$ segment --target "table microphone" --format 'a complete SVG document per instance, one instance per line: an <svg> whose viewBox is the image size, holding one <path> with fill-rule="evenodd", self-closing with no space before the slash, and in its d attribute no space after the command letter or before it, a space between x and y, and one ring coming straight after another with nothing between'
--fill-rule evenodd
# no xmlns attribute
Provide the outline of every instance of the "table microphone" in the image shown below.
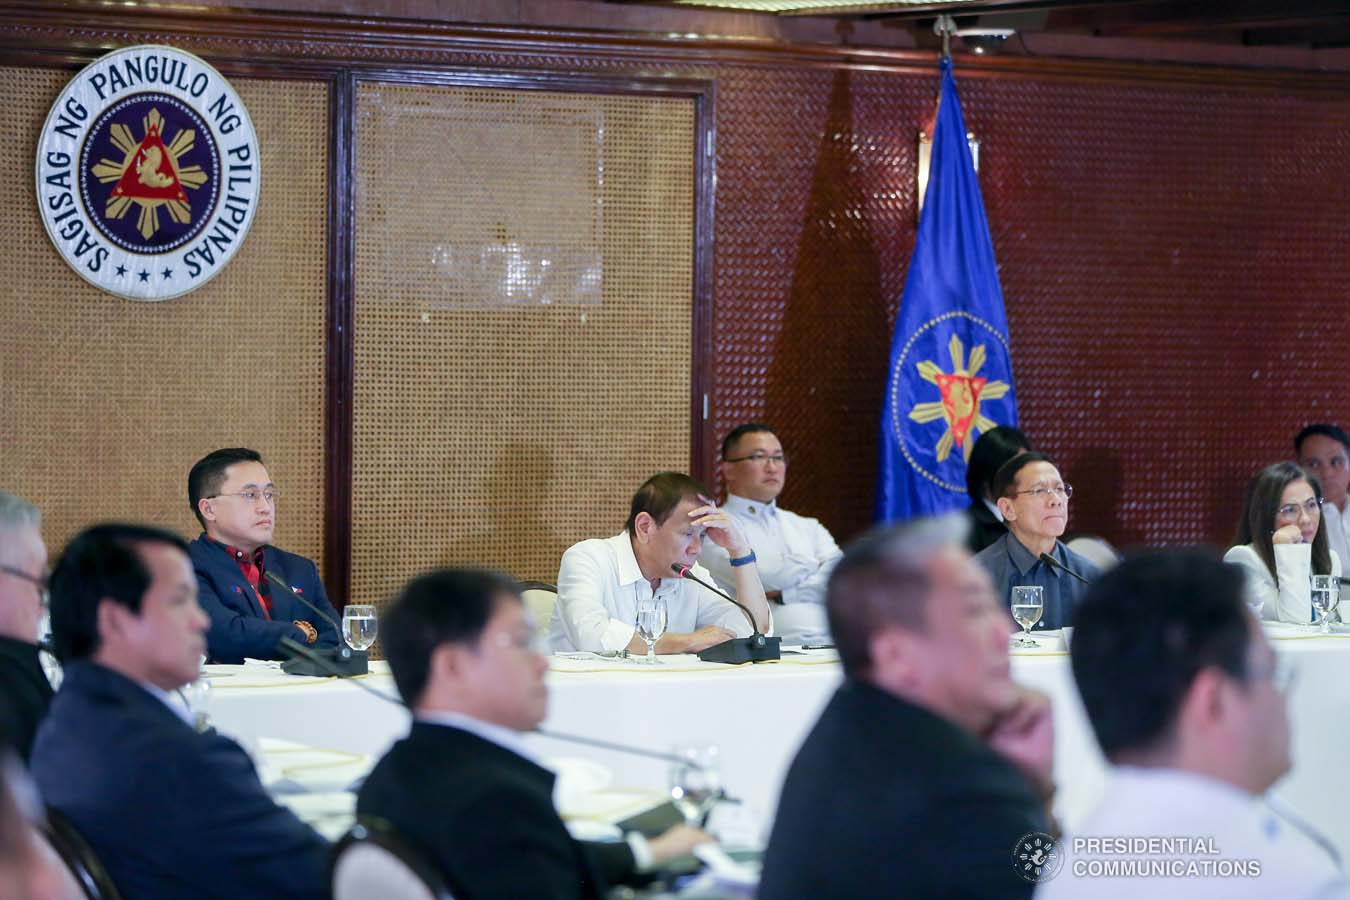
<svg viewBox="0 0 1350 900"><path fill-rule="evenodd" d="M670 763L680 764L702 772L704 767L695 761L672 753L650 750L593 738L557 732L537 727L532 733L543 737L595 747L620 753L648 758Z"/></svg>
<svg viewBox="0 0 1350 900"><path fill-rule="evenodd" d="M340 645L336 648L310 649L310 654L284 661L281 669L289 674L319 677L334 675L341 678L368 673L368 652L355 650L345 643L340 624L326 611L294 589L273 571L264 571L263 576L274 585L279 587L334 628ZM316 666L313 658L317 656L323 656L331 662L330 667ZM298 642L284 639L297 646Z"/></svg>
<svg viewBox="0 0 1350 900"><path fill-rule="evenodd" d="M1089 580L1083 576L1060 562L1048 553L1043 552L1038 559L1048 566L1065 572L1072 576L1084 584L1090 584Z"/></svg>
<svg viewBox="0 0 1350 900"><path fill-rule="evenodd" d="M698 657L704 661L734 664L780 660L781 637L768 637L761 633L753 616L747 607L717 588L691 574L690 567L672 563L671 569L681 578L689 580L711 591L740 609L752 626L752 636L748 638L734 638L697 652Z"/></svg>

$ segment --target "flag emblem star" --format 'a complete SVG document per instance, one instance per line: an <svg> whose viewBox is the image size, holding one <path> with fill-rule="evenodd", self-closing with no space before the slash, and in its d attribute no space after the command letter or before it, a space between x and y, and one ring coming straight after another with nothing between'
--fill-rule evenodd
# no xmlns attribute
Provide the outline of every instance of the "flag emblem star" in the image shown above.
<svg viewBox="0 0 1350 900"><path fill-rule="evenodd" d="M109 219L122 219L133 204L138 208L137 230L147 240L159 230L159 209L163 206L174 223L185 224L191 221L191 202L185 189L198 190L209 178L199 164L179 168L179 159L193 149L197 134L193 128L178 129L166 146L161 136L164 119L158 108L152 108L142 121L143 137L137 142L131 129L121 121L110 128L110 138L115 147L126 155L119 161L103 157L92 169L92 174L102 183L117 182L106 201L105 214Z"/></svg>
<svg viewBox="0 0 1350 900"><path fill-rule="evenodd" d="M982 432L992 429L997 424L980 413L981 400L1001 399L1010 389L1010 384L1000 380L991 381L978 375L986 360L986 346L978 343L966 360L964 343L958 335L953 334L948 345L952 368L952 372L944 372L933 360L925 360L915 364L919 375L925 381L937 386L941 400L917 403L909 412L908 419L921 424L943 419L947 426L934 448L936 461L943 462L948 458L954 446L962 450L963 460L968 462L974 441L970 439L972 430Z"/></svg>

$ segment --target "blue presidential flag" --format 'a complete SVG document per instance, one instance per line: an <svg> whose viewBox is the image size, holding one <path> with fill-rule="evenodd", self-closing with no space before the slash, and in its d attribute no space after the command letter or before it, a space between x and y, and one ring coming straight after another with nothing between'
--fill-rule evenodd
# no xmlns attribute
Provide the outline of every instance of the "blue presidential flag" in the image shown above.
<svg viewBox="0 0 1350 900"><path fill-rule="evenodd" d="M979 434L998 425L1017 425L1006 317L991 240L949 58L941 61L941 89L927 189L893 340L882 420L881 463L878 490L878 520L887 521L959 509L969 504L965 486L966 461Z"/></svg>

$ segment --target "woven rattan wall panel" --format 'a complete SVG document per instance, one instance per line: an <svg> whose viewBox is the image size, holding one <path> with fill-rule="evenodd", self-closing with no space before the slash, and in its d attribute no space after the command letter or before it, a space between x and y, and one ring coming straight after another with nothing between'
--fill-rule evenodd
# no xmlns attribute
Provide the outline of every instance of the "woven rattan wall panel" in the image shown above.
<svg viewBox="0 0 1350 900"><path fill-rule="evenodd" d="M552 582L562 550L575 540L619 532L633 489L653 471L688 467L694 199L694 101L646 96L519 91L449 86L362 83L357 92L353 598L384 600L414 572L449 563L485 565ZM540 276L555 260L566 270L556 281Z"/></svg>
<svg viewBox="0 0 1350 900"><path fill-rule="evenodd" d="M792 460L783 505L820 518L842 538L868 526L876 473L877 436L891 323L913 237L915 149L912 130L899 123L918 122L925 103L931 103L935 81L875 73L811 70L788 71L731 70L719 79L717 248L713 433L717 443L738 422L761 418L776 427Z"/></svg>
<svg viewBox="0 0 1350 900"><path fill-rule="evenodd" d="M1350 283L1350 211L1343 177L1350 167L1350 98L1191 86L969 80L966 105L985 142L983 184L1009 312L1013 357L1024 424L1035 440L1060 458L1068 477L1078 485L1070 527L1108 533L1125 544L1230 540L1237 520L1243 484L1261 466L1292 455L1291 438L1307 421L1350 421L1345 360L1346 285Z"/></svg>
<svg viewBox="0 0 1350 900"><path fill-rule="evenodd" d="M158 303L131 302L99 292L67 267L48 240L35 209L32 161L34 143L52 101L71 73L49 70L6 68L0 78L0 135L12 156L0 180L0 207L6 211L5 246L0 268L0 487L22 493L44 509L44 535L54 553L77 530L95 521L117 519L158 523L191 536L198 532L186 501L186 474L193 461L217 446L249 445L260 449L285 497L277 528L278 544L319 559L322 537L327 110L326 84L232 79L253 118L262 152L263 194L250 235L232 263L205 287L181 299Z"/></svg>
<svg viewBox="0 0 1350 900"><path fill-rule="evenodd" d="M1198 85L963 76L957 65L967 123L982 139L981 177L1007 302L1023 426L1078 486L1070 528L1103 533L1123 544L1226 541L1233 530L1245 478L1262 465L1288 455L1293 432L1307 420L1350 420L1342 346L1350 258L1338 250L1350 237L1350 214L1339 174L1350 170L1350 98ZM846 536L870 522L876 465L877 416L891 329L914 237L913 134L930 111L937 76L749 71L720 77L715 437L746 418L766 417L780 426L794 460L784 505L809 511Z"/></svg>

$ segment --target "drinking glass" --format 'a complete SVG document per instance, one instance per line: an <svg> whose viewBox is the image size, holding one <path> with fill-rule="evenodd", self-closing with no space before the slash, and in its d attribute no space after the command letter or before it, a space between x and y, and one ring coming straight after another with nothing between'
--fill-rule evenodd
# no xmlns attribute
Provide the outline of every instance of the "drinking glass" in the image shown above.
<svg viewBox="0 0 1350 900"><path fill-rule="evenodd" d="M348 604L344 609L342 621L344 639L351 648L358 651L363 651L370 647L376 639L378 631L378 622L375 605L367 604Z"/></svg>
<svg viewBox="0 0 1350 900"><path fill-rule="evenodd" d="M647 645L647 653L643 663L651 665L661 664L656 657L654 649L656 643L666 631L668 620L668 612L664 596L653 595L638 600L636 622L636 627L639 635Z"/></svg>
<svg viewBox="0 0 1350 900"><path fill-rule="evenodd" d="M670 771L670 793L673 804L684 818L686 824L700 828L710 811L722 794L718 749L713 745L687 745L674 747L673 754L679 760L672 764Z"/></svg>
<svg viewBox="0 0 1350 900"><path fill-rule="evenodd" d="M212 696L212 687L205 671L206 656L202 654L199 658L199 669L197 678L192 682L184 686L181 692L182 698L192 716L195 729L200 732L205 731L210 725L209 709Z"/></svg>
<svg viewBox="0 0 1350 900"><path fill-rule="evenodd" d="M1011 607L1013 618L1022 627L1023 632L1014 642L1015 647L1039 647L1039 643L1029 638L1029 631L1041 618L1043 611L1043 588L1039 586L1013 586L1011 598Z"/></svg>
<svg viewBox="0 0 1350 900"><path fill-rule="evenodd" d="M1319 616L1322 634L1330 634L1329 614L1337 607L1339 596L1339 583L1336 576L1313 574L1311 578L1311 595L1312 603Z"/></svg>

